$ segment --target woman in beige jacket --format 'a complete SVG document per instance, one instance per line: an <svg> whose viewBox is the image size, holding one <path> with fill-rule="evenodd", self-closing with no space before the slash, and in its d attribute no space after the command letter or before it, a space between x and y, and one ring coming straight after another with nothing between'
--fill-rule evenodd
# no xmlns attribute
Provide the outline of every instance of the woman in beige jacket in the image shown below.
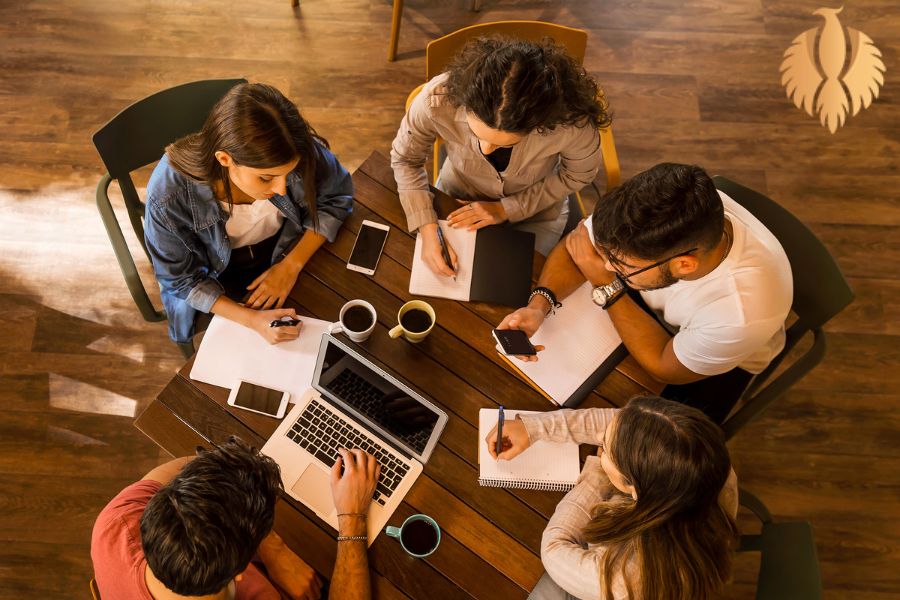
<svg viewBox="0 0 900 600"><path fill-rule="evenodd" d="M566 223L566 196L593 182L601 163L598 129L611 122L595 81L559 46L493 37L473 39L457 56L445 72L429 81L411 104L392 145L391 162L410 232L418 231L423 235L425 260L435 272L449 277L454 274L443 260L437 234L437 219L425 169L435 138L443 139L448 156L443 164L437 186L460 201L460 207L449 216L450 226L474 229L505 222L536 234L536 249L546 255L557 242ZM456 254L451 250L451 260L456 265Z"/></svg>
<svg viewBox="0 0 900 600"><path fill-rule="evenodd" d="M537 415L525 415L504 424L502 460L512 459L538 440L599 444L599 456L588 457L577 485L562 499L543 534L541 551L546 573L531 595L532 600L575 598L582 600L642 599L703 600L716 597L730 577L732 556L736 545L737 482L721 430L697 409L657 397L642 397L633 399L624 409L559 410ZM495 457L496 429L485 440Z"/></svg>

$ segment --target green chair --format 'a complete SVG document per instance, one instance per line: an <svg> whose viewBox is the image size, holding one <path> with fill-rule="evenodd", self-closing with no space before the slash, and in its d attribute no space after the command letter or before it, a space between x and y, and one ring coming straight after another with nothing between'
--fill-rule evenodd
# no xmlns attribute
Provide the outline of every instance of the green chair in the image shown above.
<svg viewBox="0 0 900 600"><path fill-rule="evenodd" d="M794 290L792 309L798 319L787 329L785 347L762 373L756 376L742 396L738 410L721 425L728 440L742 428L756 418L771 404L822 360L826 350L826 337L822 326L849 305L855 297L853 292L834 259L823 244L807 227L788 211L767 197L721 176L715 176L713 180L716 188L725 193L745 208L764 224L781 243L791 264ZM813 336L813 345L777 376L772 376L790 352L808 332Z"/></svg>
<svg viewBox="0 0 900 600"><path fill-rule="evenodd" d="M817 600L822 598L823 590L815 543L811 525L806 521L775 523L765 505L756 497L743 489L739 489L739 504L750 510L762 523L762 533L742 535L738 552L761 552L761 557L756 596L757 600Z"/></svg>
<svg viewBox="0 0 900 600"><path fill-rule="evenodd" d="M159 160L168 144L190 133L199 131L215 103L231 88L247 81L243 79L219 79L191 82L158 92L127 107L96 132L92 139L107 171L98 184L96 192L97 206L127 285L134 301L146 321L157 322L166 319L165 312L154 307L141 280L109 199L109 188L113 180L117 181L122 193L129 219L145 254L149 258L144 240L143 221L145 206L137 194L130 172ZM187 358L194 352L192 343L177 344Z"/></svg>

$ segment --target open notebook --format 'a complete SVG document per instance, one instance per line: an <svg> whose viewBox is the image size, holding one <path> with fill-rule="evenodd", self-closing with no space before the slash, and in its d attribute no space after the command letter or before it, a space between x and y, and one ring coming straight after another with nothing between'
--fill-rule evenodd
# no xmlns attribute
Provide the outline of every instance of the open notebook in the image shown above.
<svg viewBox="0 0 900 600"><path fill-rule="evenodd" d="M480 409L479 414L479 482L480 486L560 491L570 490L576 483L580 473L580 467L578 446L575 442L560 443L537 441L521 454L511 460L495 460L490 454L484 439L497 422L499 412L495 409ZM505 410L505 420L513 420L517 414L533 414L538 411L525 411Z"/></svg>
<svg viewBox="0 0 900 600"><path fill-rule="evenodd" d="M592 289L590 283L585 283L563 301L563 307L546 319L531 340L534 345L544 345L545 349L538 353L538 362L525 362L513 357L502 356L530 385L555 404L571 408L581 403L628 353L608 314L594 303L591 298Z"/></svg>
<svg viewBox="0 0 900 600"><path fill-rule="evenodd" d="M487 302L512 306L520 306L526 303L530 289L534 250L534 234L515 230L504 226L489 226L476 231L469 231L463 228L452 228L442 219L438 223L446 240L456 252L459 266L456 279L436 275L422 259L423 240L421 235L417 235L409 289L410 294L466 301Z"/></svg>

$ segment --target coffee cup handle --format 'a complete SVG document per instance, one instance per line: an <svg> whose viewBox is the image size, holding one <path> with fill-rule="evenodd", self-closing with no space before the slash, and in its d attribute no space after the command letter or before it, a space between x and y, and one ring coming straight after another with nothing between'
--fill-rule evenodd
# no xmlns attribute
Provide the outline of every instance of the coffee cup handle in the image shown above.
<svg viewBox="0 0 900 600"><path fill-rule="evenodd" d="M393 339L395 339L400 336L403 332L403 326L399 324L398 325L392 328L389 332L389 336Z"/></svg>
<svg viewBox="0 0 900 600"><path fill-rule="evenodd" d="M330 334L343 333L344 331L343 325L339 321L329 325L328 329L328 333Z"/></svg>
<svg viewBox="0 0 900 600"><path fill-rule="evenodd" d="M385 528L385 532L389 537L399 538L401 534L401 528L393 526L388 526Z"/></svg>

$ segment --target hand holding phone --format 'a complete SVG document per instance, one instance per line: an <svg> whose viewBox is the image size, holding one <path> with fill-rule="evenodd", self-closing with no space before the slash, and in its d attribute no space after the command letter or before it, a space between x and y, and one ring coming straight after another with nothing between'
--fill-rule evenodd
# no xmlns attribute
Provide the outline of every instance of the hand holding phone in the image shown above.
<svg viewBox="0 0 900 600"><path fill-rule="evenodd" d="M517 329L493 329L492 332L495 339L506 356L535 356L537 352L536 348L533 346L525 332Z"/></svg>

